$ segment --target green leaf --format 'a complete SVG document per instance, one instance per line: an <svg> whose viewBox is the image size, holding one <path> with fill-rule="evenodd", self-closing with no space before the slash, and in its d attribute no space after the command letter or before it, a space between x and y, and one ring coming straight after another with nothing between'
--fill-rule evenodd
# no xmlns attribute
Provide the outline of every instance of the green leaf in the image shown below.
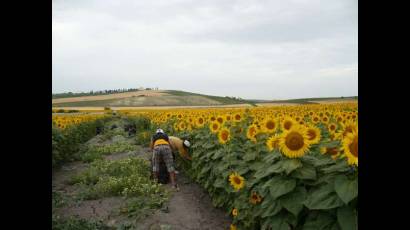
<svg viewBox="0 0 410 230"><path fill-rule="evenodd" d="M308 164L304 164L303 167L296 169L291 175L292 177L300 179L310 180L314 180L318 177L317 176L316 170L314 166Z"/></svg>
<svg viewBox="0 0 410 230"><path fill-rule="evenodd" d="M264 162L254 162L256 163L251 163L253 164L249 165L249 169L253 171L257 171L262 168L265 167L266 163Z"/></svg>
<svg viewBox="0 0 410 230"><path fill-rule="evenodd" d="M260 168L258 170L254 175L254 177L258 180L270 175L274 173L279 173L283 171L282 164L283 163L282 161L278 161L278 162L274 164L269 167L265 168L266 167Z"/></svg>
<svg viewBox="0 0 410 230"><path fill-rule="evenodd" d="M306 219L302 230L323 230L328 229L332 227L336 221L334 217L328 213L324 212L311 212Z"/></svg>
<svg viewBox="0 0 410 230"><path fill-rule="evenodd" d="M211 142L206 142L206 143L202 145L202 148L206 149L210 149L216 146L215 145L215 144Z"/></svg>
<svg viewBox="0 0 410 230"><path fill-rule="evenodd" d="M355 212L352 208L348 206L343 206L345 207L338 208L337 213L337 219L341 230L356 230L357 228L357 217Z"/></svg>
<svg viewBox="0 0 410 230"><path fill-rule="evenodd" d="M327 173L340 172L346 172L350 171L350 167L348 166L347 161L342 159L343 160L339 161L335 164L321 169L322 172L329 174Z"/></svg>
<svg viewBox="0 0 410 230"><path fill-rule="evenodd" d="M281 157L281 154L277 151L276 151L272 153L268 153L263 159L263 162L270 163L272 163Z"/></svg>
<svg viewBox="0 0 410 230"><path fill-rule="evenodd" d="M338 195L343 201L346 205L347 204L352 200L357 197L358 193L358 183L357 178L350 180L345 175L341 175L335 178L334 186L335 190Z"/></svg>
<svg viewBox="0 0 410 230"><path fill-rule="evenodd" d="M291 229L289 225L286 221L286 216L285 216L281 214L279 215L277 215L270 218L269 224L271 228L271 229L278 230L287 230Z"/></svg>
<svg viewBox="0 0 410 230"><path fill-rule="evenodd" d="M218 188L222 188L226 185L226 181L222 178L217 178L219 179L215 180L214 185L213 183L214 187Z"/></svg>
<svg viewBox="0 0 410 230"><path fill-rule="evenodd" d="M330 209L338 207L344 205L343 201L340 199L334 190L332 185L330 184L325 184L327 185L322 185L321 187L313 189L309 191L307 199L304 203L304 205L310 209L315 210L326 209Z"/></svg>
<svg viewBox="0 0 410 230"><path fill-rule="evenodd" d="M237 170L238 174L243 175L250 171L249 167L245 166L241 166L243 167L239 167Z"/></svg>
<svg viewBox="0 0 410 230"><path fill-rule="evenodd" d="M286 174L288 174L295 170L303 166L299 159L285 159L282 164L282 168L285 170Z"/></svg>
<svg viewBox="0 0 410 230"><path fill-rule="evenodd" d="M257 156L257 152L253 151L251 151L247 152L243 157L243 159L246 163L247 162L254 160L255 160L255 159Z"/></svg>
<svg viewBox="0 0 410 230"><path fill-rule="evenodd" d="M264 207L262 207L262 211L261 217L263 218L276 215L282 208L282 207L279 202L278 202L272 201L274 202L266 202Z"/></svg>
<svg viewBox="0 0 410 230"><path fill-rule="evenodd" d="M294 179L286 179L280 176L276 176L269 180L264 186L269 188L270 194L274 200L281 196L290 192L294 190L296 186L296 180Z"/></svg>
<svg viewBox="0 0 410 230"><path fill-rule="evenodd" d="M305 200L307 196L307 192L305 188L303 187L297 187L294 191L290 193L283 196L280 200L281 203L283 207L296 216L298 216L298 215L303 208L303 203Z"/></svg>
<svg viewBox="0 0 410 230"><path fill-rule="evenodd" d="M220 158L224 156L223 155L226 153L220 149L218 150L217 150L215 154L210 158L213 160L215 160Z"/></svg>

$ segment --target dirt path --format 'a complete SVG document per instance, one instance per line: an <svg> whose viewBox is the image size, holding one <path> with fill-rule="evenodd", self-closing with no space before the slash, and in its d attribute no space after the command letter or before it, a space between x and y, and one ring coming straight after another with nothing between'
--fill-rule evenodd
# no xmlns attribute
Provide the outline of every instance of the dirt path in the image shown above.
<svg viewBox="0 0 410 230"><path fill-rule="evenodd" d="M169 229L187 230L202 229L206 229L219 230L228 229L231 222L230 218L221 210L214 208L210 198L206 192L196 184L191 182L185 175L179 174L177 178L180 187L180 191L174 192L167 206L169 213L162 210L156 211L153 215L141 222L137 229L148 229L152 230ZM167 187L171 187L168 184Z"/></svg>
<svg viewBox="0 0 410 230"><path fill-rule="evenodd" d="M206 229L228 229L232 219L222 211L213 207L211 200L207 193L201 187L194 183L186 176L181 173L177 175L180 192L173 192L169 201L163 209L157 211L150 216L142 220L136 222L136 229L142 230L167 229L177 230ZM101 199L80 201L73 199L69 199L66 205L55 211L62 217L77 216L84 219L90 219L101 220L106 224L110 226L117 226L122 223L134 221L118 214L121 206L127 202L123 197L106 197ZM89 164L78 162L73 162L64 166L59 170L54 171L52 180L53 190L65 195L69 197L75 195L79 187L68 184L68 180L74 175L81 172L87 168ZM132 157L141 157L145 159L149 159L151 155L149 149L145 147L137 146L136 151L125 153L121 153L105 156L105 160L117 160ZM166 187L171 190L169 183Z"/></svg>

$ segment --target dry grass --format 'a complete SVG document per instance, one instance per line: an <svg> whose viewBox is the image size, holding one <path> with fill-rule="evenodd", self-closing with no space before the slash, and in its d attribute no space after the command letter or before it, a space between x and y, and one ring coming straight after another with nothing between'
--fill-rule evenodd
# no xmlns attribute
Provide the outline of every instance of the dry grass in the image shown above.
<svg viewBox="0 0 410 230"><path fill-rule="evenodd" d="M316 101L312 101L312 102L320 104L326 104L343 103L357 103L358 101L359 100L351 99L333 99L335 100L330 100Z"/></svg>
<svg viewBox="0 0 410 230"><path fill-rule="evenodd" d="M105 100L116 99L127 98L135 96L139 96L143 95L147 97L154 97L158 96L169 95L162 90L141 90L143 91L130 92L111 94L106 95L88 96L77 97L65 98L53 99L51 104L58 103L72 102L87 101L94 101Z"/></svg>
<svg viewBox="0 0 410 230"><path fill-rule="evenodd" d="M221 105L201 106L151 106L131 107L109 107L113 110L147 110L145 109L154 110L163 109L192 108L217 108L221 107L226 108L245 107L249 107L252 105L246 104L233 104L231 105ZM59 109L70 110L89 111L103 111L105 107L53 107L53 109L57 110Z"/></svg>

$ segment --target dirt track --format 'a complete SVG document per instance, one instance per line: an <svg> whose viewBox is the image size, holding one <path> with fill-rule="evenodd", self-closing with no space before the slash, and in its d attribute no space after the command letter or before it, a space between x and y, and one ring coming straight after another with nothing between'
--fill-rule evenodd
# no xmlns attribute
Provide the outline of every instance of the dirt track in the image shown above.
<svg viewBox="0 0 410 230"><path fill-rule="evenodd" d="M231 219L222 210L214 208L210 198L204 190L181 173L179 173L177 179L181 190L178 192L173 192L169 201L165 208L158 210L152 215L140 221L136 221L136 229L146 230L155 229L171 229L175 230L206 229L228 229ZM105 197L105 198L94 200L78 201L70 200L67 205L57 209L56 213L63 217L77 216L87 219L97 219L102 221L109 226L118 226L122 223L133 221L124 216L119 214L118 210L127 201L121 197ZM76 186L69 185L67 182L71 176L76 174L86 169L89 164L79 162L75 162L66 165L61 169L53 172L53 178L52 183L53 187L53 191L57 191L66 195L71 196L77 192ZM127 153L121 153L109 155L104 158L107 160L117 160L130 157L141 157L145 159L150 158L150 153L148 148L138 146L135 151ZM168 184L166 188L171 189Z"/></svg>

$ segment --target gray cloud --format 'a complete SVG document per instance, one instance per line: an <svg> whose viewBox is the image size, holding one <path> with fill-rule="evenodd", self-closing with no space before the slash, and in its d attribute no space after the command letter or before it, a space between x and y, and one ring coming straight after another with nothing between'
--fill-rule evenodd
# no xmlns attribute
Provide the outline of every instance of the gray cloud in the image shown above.
<svg viewBox="0 0 410 230"><path fill-rule="evenodd" d="M83 91L103 89L146 86L167 89L179 89L208 94L238 96L245 98L258 98L262 99L357 95L357 2L352 0L304 1L229 1L216 0L206 1L171 0L151 1L107 1L103 0L65 1L55 0L53 4L53 92L72 91Z"/></svg>

